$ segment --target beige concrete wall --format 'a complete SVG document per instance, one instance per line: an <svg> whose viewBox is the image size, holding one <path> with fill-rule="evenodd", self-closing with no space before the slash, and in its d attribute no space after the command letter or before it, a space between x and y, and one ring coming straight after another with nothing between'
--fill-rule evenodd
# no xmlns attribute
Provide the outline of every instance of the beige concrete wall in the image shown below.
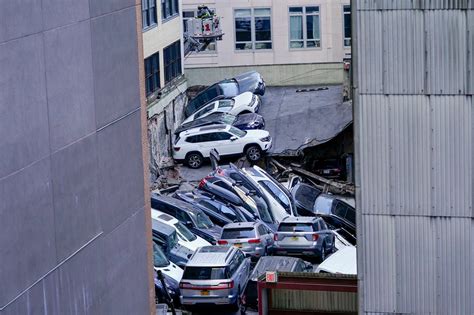
<svg viewBox="0 0 474 315"><path fill-rule="evenodd" d="M157 25L144 31L143 32L143 51L144 59L159 51L160 55L160 69L161 71L160 76L161 86L164 87L164 67L163 50L164 48L182 38L182 5L180 0L179 10L179 14L163 21L161 11L161 1L157 1ZM183 50L183 43L181 43L182 60L184 59Z"/></svg>
<svg viewBox="0 0 474 315"><path fill-rule="evenodd" d="M309 85L332 84L343 84L343 67L342 63L311 63L309 64L264 65L248 66L224 67L200 68L190 68L186 69L186 76L188 80L188 86L199 85L209 85L225 78L229 78L239 73L251 70L256 70L261 73L264 78L267 85L274 86L296 86Z"/></svg>
<svg viewBox="0 0 474 315"><path fill-rule="evenodd" d="M204 3L216 10L217 15L222 17L221 24L225 34L222 41L218 41L216 53L193 53L185 60L185 68L220 67L249 65L258 66L264 65L287 64L332 63L342 62L343 58L350 56L350 49L343 48L343 5L350 4L349 0L292 0L285 1L277 0L214 0L209 1L195 0L183 0L183 10L195 10L199 4ZM254 8L270 7L272 11L272 40L273 50L235 51L234 9L243 8ZM320 8L321 48L289 49L289 25L288 6L308 6L317 4Z"/></svg>

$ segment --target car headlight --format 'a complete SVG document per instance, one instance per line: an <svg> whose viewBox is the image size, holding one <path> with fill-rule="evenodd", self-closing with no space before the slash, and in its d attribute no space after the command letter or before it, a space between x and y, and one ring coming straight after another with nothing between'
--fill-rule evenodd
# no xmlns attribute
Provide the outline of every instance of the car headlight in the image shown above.
<svg viewBox="0 0 474 315"><path fill-rule="evenodd" d="M261 138L260 141L265 142L270 142L271 141L271 137L269 136L263 138Z"/></svg>

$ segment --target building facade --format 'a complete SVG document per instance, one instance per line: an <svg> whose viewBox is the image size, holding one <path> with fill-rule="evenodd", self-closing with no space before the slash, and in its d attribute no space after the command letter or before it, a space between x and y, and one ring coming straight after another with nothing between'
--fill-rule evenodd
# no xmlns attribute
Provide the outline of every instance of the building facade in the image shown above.
<svg viewBox="0 0 474 315"><path fill-rule="evenodd" d="M352 5L355 31L353 39L355 159L356 163L359 305L361 314L474 314L474 224L473 198L474 194L473 152L474 118L474 1L411 1L355 0Z"/></svg>
<svg viewBox="0 0 474 315"><path fill-rule="evenodd" d="M207 85L247 70L255 69L262 73L268 85L280 86L287 85L336 84L343 83L343 60L351 58L350 47L351 41L350 0L321 0L316 2L309 0L292 0L288 1L266 0L217 0L211 1L183 0L183 21L197 15L197 7L201 4L205 4L221 17L221 27L225 33L222 40L209 46L204 52L192 53L185 61L186 74L190 85Z"/></svg>
<svg viewBox="0 0 474 315"><path fill-rule="evenodd" d="M147 243L151 231L148 189L144 176L144 159L148 154L143 144L146 134L145 105L139 87L143 80L139 72L141 50L140 5L136 1L88 0L46 1L26 0L0 2L0 250L0 314L150 314L154 308L151 256Z"/></svg>
<svg viewBox="0 0 474 315"><path fill-rule="evenodd" d="M171 153L172 132L181 121L184 106L187 101L186 97L187 83L183 73L183 59L184 61L182 34L182 10L181 0L141 0L142 12L142 28L145 75L145 90L147 101L147 108L150 149L150 157L151 181L155 181L162 174L160 170L172 164Z"/></svg>

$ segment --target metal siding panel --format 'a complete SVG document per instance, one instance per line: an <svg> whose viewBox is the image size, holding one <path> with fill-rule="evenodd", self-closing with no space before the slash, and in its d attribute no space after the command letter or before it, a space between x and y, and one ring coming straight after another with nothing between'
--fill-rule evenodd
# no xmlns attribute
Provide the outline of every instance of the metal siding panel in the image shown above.
<svg viewBox="0 0 474 315"><path fill-rule="evenodd" d="M424 10L455 9L463 9L474 8L474 0L364 0L360 1L359 8L361 10L416 10L420 9Z"/></svg>
<svg viewBox="0 0 474 315"><path fill-rule="evenodd" d="M406 10L398 10L394 11L383 11L383 16L384 66L384 94L422 94L424 91L425 69L424 26L424 16L422 11Z"/></svg>
<svg viewBox="0 0 474 315"><path fill-rule="evenodd" d="M430 111L428 98L424 96L390 96L389 101L390 123L389 121L390 137L390 182L391 214L406 215L428 215L430 204L430 165L426 160L430 155L430 130L429 121L424 117L429 117Z"/></svg>
<svg viewBox="0 0 474 315"><path fill-rule="evenodd" d="M455 216L472 217L472 212L472 124L472 105L466 96L437 96L431 98L432 153L432 214L438 216Z"/></svg>
<svg viewBox="0 0 474 315"><path fill-rule="evenodd" d="M364 251L363 255L364 263L364 284L365 288L362 295L364 298L364 307L366 311L379 312L394 312L396 308L396 283L395 250L394 225L395 221L393 216L364 215L362 224L365 231L364 242Z"/></svg>
<svg viewBox="0 0 474 315"><path fill-rule="evenodd" d="M467 84L468 90L468 94L474 94L474 10L468 10L467 13L468 31L467 35L468 45L467 49L468 65L467 72L468 70L468 80Z"/></svg>
<svg viewBox="0 0 474 315"><path fill-rule="evenodd" d="M360 75L359 80L361 93L383 93L383 79L382 42L382 15L380 11L370 11L362 12L359 12L359 19L360 23L357 29L362 36L359 37L359 45L364 53L358 56L361 58L360 67Z"/></svg>
<svg viewBox="0 0 474 315"><path fill-rule="evenodd" d="M397 250L396 255L397 277L397 312L404 313L435 313L436 302L436 286L435 231L435 225L432 219L427 217L415 216L396 217L396 242Z"/></svg>
<svg viewBox="0 0 474 315"><path fill-rule="evenodd" d="M436 231L437 235L436 239L438 252L436 257L437 259L437 310L436 314L472 314L471 303L471 298L474 292L471 291L470 276L472 265L469 256L466 251L470 247L472 219L462 218L438 218L436 221ZM468 255L460 256L460 253L464 253Z"/></svg>
<svg viewBox="0 0 474 315"><path fill-rule="evenodd" d="M427 90L428 94L462 94L466 92L467 51L466 42L466 36L467 32L466 25L466 16L465 11L440 10L425 11L425 29L427 33L427 68L428 72L427 83Z"/></svg>
<svg viewBox="0 0 474 315"><path fill-rule="evenodd" d="M360 138L362 150L360 152L361 176L361 185L366 188L363 192L361 207L362 213L379 214L390 214L389 207L390 196L389 193L389 124L388 97L381 95L361 95L361 104L363 104L360 108L362 120Z"/></svg>

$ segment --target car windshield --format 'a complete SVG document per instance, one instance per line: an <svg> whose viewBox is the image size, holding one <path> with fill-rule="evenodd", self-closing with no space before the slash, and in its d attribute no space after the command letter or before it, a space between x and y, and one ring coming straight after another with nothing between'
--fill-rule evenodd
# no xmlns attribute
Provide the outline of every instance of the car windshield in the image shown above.
<svg viewBox="0 0 474 315"><path fill-rule="evenodd" d="M224 230L221 237L223 239L238 239L251 238L255 238L256 236L254 228L250 227L250 228L229 229L224 229Z"/></svg>
<svg viewBox="0 0 474 315"><path fill-rule="evenodd" d="M252 198L255 203L256 203L259 216L261 220L267 223L273 223L273 219L270 213L266 202L261 197L254 195L253 194Z"/></svg>
<svg viewBox="0 0 474 315"><path fill-rule="evenodd" d="M154 266L158 268L167 266L171 263L169 261L163 252L157 244L153 243L153 248L154 262Z"/></svg>
<svg viewBox="0 0 474 315"><path fill-rule="evenodd" d="M211 104L206 106L202 109L196 112L194 116L194 119L198 118L209 112L214 109L214 103Z"/></svg>
<svg viewBox="0 0 474 315"><path fill-rule="evenodd" d="M240 138L245 136L247 132L234 127L230 127L229 132L230 132L235 135L239 137L240 137Z"/></svg>
<svg viewBox="0 0 474 315"><path fill-rule="evenodd" d="M225 82L219 83L219 86L223 95L224 95L227 97L233 97L239 94L239 87L237 83L233 81L229 81Z"/></svg>
<svg viewBox="0 0 474 315"><path fill-rule="evenodd" d="M197 213L195 216L196 220L196 224L198 228L203 229L208 229L214 227L214 225L207 215L204 213Z"/></svg>
<svg viewBox="0 0 474 315"><path fill-rule="evenodd" d="M179 222L174 225L179 234L187 241L193 241L197 239L197 237L184 225L180 222Z"/></svg>
<svg viewBox="0 0 474 315"><path fill-rule="evenodd" d="M169 239L169 243L170 247L171 248L175 247L178 243L177 234L175 231L174 233L170 235Z"/></svg>
<svg viewBox="0 0 474 315"><path fill-rule="evenodd" d="M311 223L281 223L278 228L278 231L285 232L312 232L313 228Z"/></svg>
<svg viewBox="0 0 474 315"><path fill-rule="evenodd" d="M226 267L186 267L183 275L183 279L190 280L209 280L222 279L226 279Z"/></svg>
<svg viewBox="0 0 474 315"><path fill-rule="evenodd" d="M313 212L323 214L330 214L333 201L333 199L332 198L328 198L324 196L319 196L316 200L313 208Z"/></svg>
<svg viewBox="0 0 474 315"><path fill-rule="evenodd" d="M259 182L263 187L286 211L286 212L290 213L290 201L288 197L272 182L268 180L264 180Z"/></svg>

